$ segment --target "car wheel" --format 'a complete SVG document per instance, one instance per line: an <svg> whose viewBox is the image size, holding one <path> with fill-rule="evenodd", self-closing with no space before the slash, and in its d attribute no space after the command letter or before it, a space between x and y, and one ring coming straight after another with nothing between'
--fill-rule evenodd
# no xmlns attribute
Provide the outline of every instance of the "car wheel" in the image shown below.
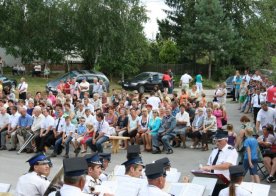
<svg viewBox="0 0 276 196"><path fill-rule="evenodd" d="M144 86L140 86L138 90L140 94L141 93L144 93L145 91L145 87Z"/></svg>

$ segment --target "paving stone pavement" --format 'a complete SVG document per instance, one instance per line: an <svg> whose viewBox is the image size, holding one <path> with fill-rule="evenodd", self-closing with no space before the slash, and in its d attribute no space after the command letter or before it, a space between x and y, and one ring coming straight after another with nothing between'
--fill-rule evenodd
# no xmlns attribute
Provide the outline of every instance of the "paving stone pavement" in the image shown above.
<svg viewBox="0 0 276 196"><path fill-rule="evenodd" d="M173 154L168 155L164 154L160 154L154 155L143 151L142 155L144 163L149 163L157 159L167 156L171 160L172 166L178 169L182 174L182 176L188 175L192 178L193 175L190 172L190 170L199 168L199 164L205 164L211 151L211 150L205 152L195 149L189 149L175 148ZM27 172L29 167L26 161L34 154L29 154L23 153L18 155L14 152L0 151L0 183L8 183L12 185L11 192L14 192L17 180L19 176ZM238 104L231 102L229 98L226 108L227 108L229 119L228 123L233 123L236 128L240 127L240 123L239 120L242 115L238 109ZM126 150L120 150L119 154L112 155L112 159L108 170L111 171L115 166L124 162L126 158ZM56 158L52 158L53 166L49 179L52 179L62 164L62 157L58 157ZM276 182L271 185L270 195L276 195ZM209 90L205 92L210 100L212 95L214 90ZM247 175L245 179L246 181L250 181L250 176ZM70 156L74 156L71 148ZM268 184L264 179L261 183ZM110 152L110 148L104 150L107 152ZM189 146L190 142L189 140L186 145ZM50 154L51 150L47 153Z"/></svg>

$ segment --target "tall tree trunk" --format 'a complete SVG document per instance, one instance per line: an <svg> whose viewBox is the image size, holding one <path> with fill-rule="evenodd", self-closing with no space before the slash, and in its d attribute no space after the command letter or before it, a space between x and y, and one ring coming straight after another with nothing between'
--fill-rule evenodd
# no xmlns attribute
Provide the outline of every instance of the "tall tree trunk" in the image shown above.
<svg viewBox="0 0 276 196"><path fill-rule="evenodd" d="M211 77L212 73L211 74L212 70L212 53L210 50L209 55L209 59L208 72L208 78L210 81Z"/></svg>

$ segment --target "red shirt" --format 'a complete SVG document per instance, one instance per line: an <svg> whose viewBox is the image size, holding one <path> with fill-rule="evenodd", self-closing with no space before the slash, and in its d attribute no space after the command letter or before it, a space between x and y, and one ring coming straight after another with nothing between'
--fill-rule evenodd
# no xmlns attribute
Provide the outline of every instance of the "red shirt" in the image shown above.
<svg viewBox="0 0 276 196"><path fill-rule="evenodd" d="M70 94L70 83L66 82L64 85L64 90L65 94Z"/></svg>
<svg viewBox="0 0 276 196"><path fill-rule="evenodd" d="M163 74L163 76L162 80L165 81L170 81L171 79L169 75L167 74Z"/></svg>

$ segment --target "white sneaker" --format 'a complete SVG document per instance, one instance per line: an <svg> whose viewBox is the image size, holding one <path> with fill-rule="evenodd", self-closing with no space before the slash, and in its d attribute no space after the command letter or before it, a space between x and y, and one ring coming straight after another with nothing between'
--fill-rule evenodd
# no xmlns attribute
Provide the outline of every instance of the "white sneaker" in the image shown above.
<svg viewBox="0 0 276 196"><path fill-rule="evenodd" d="M189 147L192 149L196 148L192 145L192 146Z"/></svg>

